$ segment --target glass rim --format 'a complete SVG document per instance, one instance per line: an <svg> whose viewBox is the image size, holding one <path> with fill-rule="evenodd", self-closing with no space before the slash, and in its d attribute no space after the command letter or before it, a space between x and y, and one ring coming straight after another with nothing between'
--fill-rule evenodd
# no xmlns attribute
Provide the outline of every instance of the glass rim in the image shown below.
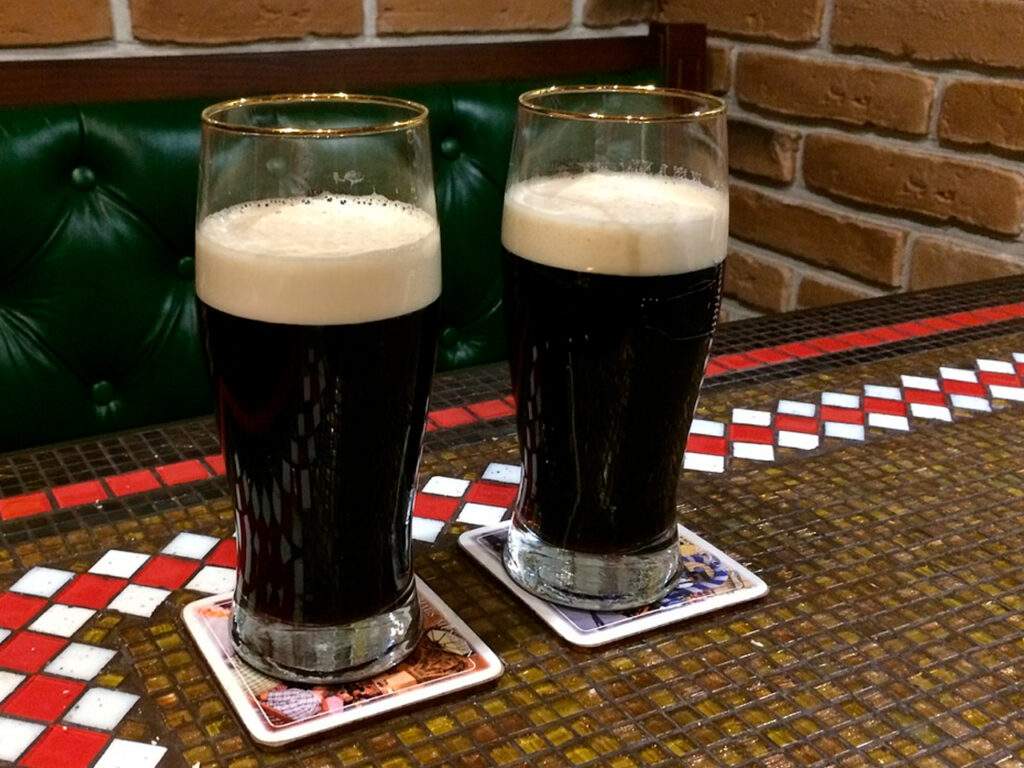
<svg viewBox="0 0 1024 768"><path fill-rule="evenodd" d="M411 100L387 96L342 92L281 94L237 98L206 106L201 113L201 124L231 133L255 135L303 137L313 138L366 135L401 131L426 124L430 110L424 105ZM219 116L231 110L271 104L300 104L313 102L371 104L407 109L411 114L408 118L387 122L370 122L366 125L339 127L326 126L314 128L293 126L263 126L245 125Z"/></svg>
<svg viewBox="0 0 1024 768"><path fill-rule="evenodd" d="M725 115L727 106L724 100L703 92L652 85L556 85L527 91L519 95L518 102L521 108L537 115L583 121L633 123L661 123L701 121ZM557 95L590 94L597 93L623 93L641 96L647 94L694 101L703 106L673 114L663 115L637 115L609 114L601 112L586 112L546 106L538 102L545 97Z"/></svg>

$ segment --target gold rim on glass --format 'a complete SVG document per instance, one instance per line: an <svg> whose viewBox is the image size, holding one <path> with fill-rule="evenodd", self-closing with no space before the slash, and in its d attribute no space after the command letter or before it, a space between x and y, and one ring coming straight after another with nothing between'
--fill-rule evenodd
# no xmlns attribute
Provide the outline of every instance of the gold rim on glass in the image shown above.
<svg viewBox="0 0 1024 768"><path fill-rule="evenodd" d="M651 123L697 121L725 115L726 109L725 101L701 92L650 85L631 86L615 85L579 85L575 86L554 86L528 91L519 96L519 106L537 115L585 121L602 121L632 123ZM546 106L541 102L549 96L601 94L599 93L617 93L641 96L650 95L689 100L696 108L669 114L613 114L592 111L586 112Z"/></svg>
<svg viewBox="0 0 1024 768"><path fill-rule="evenodd" d="M338 92L331 93L282 94L256 97L245 97L210 105L202 110L201 119L203 124L228 132L261 135L325 137L364 135L399 131L416 127L426 122L429 112L427 107L414 101L392 97ZM223 113L252 106L301 104L314 102L327 103L332 102L341 103L372 104L407 109L411 114L408 118L384 123L371 123L366 125L339 127L326 126L313 128L290 126L259 126L242 124L222 117Z"/></svg>

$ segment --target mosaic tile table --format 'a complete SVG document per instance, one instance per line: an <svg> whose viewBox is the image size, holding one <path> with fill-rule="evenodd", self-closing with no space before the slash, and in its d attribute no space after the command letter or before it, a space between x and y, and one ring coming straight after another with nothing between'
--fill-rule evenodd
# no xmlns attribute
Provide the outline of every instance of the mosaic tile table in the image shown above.
<svg viewBox="0 0 1024 768"><path fill-rule="evenodd" d="M417 572L500 657L507 667L498 683L275 753L252 744L200 660L181 622L182 606L232 583L232 516L210 418L0 457L0 765L79 768L327 766L692 766L1024 766L1024 285L1016 279L728 325L719 337L685 460L682 522L768 581L768 596L596 650L582 650L563 643L456 547L458 533L505 518L518 472L505 370L499 366L438 377L415 517Z"/></svg>

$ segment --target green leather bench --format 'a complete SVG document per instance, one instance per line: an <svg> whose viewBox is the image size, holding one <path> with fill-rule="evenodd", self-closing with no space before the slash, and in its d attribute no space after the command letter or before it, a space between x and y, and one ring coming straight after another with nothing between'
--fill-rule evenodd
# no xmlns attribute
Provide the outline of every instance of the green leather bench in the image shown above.
<svg viewBox="0 0 1024 768"><path fill-rule="evenodd" d="M193 244L200 109L220 97L239 95L240 89L227 80L221 92L199 93L200 98L90 103L90 99L0 109L0 301L0 451L130 428L208 413L212 407L199 335L193 285ZM588 61L575 61L569 72L500 82L468 82L464 76L443 85L421 84L430 73L417 70L411 87L361 85L360 90L391 93L423 102L429 107L443 252L442 326L439 341L439 371L503 359L499 242L501 204L517 96L524 89L554 82L596 80L641 83L663 78L658 67L644 66L586 76ZM645 65L664 53L659 54L630 60ZM255 82L249 94L273 83ZM112 94L93 88L100 101Z"/></svg>

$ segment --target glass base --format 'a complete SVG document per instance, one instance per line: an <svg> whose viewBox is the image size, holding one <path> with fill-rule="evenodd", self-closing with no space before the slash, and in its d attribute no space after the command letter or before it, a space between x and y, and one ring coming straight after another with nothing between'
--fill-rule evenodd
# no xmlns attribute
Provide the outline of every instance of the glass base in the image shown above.
<svg viewBox="0 0 1024 768"><path fill-rule="evenodd" d="M420 639L422 624L418 594L414 580L404 595L387 610L379 614L346 624L325 626L315 625L291 625L257 616L234 603L231 632L236 652L246 663L263 672L281 680L309 684L346 682L364 679L393 667L411 653Z"/></svg>
<svg viewBox="0 0 1024 768"><path fill-rule="evenodd" d="M635 554L598 554L577 552L548 544L513 519L502 557L507 573L522 588L547 601L578 609L605 611L622 610L649 605L666 596L677 582L681 567L678 538L674 536L662 547Z"/></svg>

